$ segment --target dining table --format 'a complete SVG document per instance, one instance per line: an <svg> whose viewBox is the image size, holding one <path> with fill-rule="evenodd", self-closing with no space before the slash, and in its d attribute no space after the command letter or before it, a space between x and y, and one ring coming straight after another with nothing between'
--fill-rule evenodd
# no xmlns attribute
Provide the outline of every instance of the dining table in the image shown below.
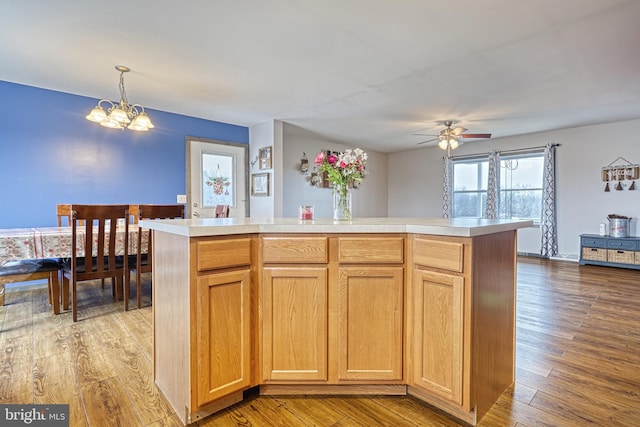
<svg viewBox="0 0 640 427"><path fill-rule="evenodd" d="M72 256L72 227L68 226L64 227L44 227L0 229L0 266L12 262L26 260L51 258L68 259ZM129 232L127 250L127 255L136 255L137 249L139 228L137 224L128 224ZM115 255L124 255L124 226L117 226ZM84 256L84 248L85 228L79 228L77 234L76 256ZM148 239L149 233L142 233L141 240L141 252L146 254L148 246ZM0 302L4 300L5 285L0 283ZM105 243L108 250L108 230L105 234ZM98 239L96 231L93 238Z"/></svg>

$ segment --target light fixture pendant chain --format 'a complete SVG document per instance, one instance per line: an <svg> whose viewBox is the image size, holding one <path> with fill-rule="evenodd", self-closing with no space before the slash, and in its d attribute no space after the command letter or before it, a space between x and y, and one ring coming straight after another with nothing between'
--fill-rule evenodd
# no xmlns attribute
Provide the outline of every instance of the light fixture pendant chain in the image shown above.
<svg viewBox="0 0 640 427"><path fill-rule="evenodd" d="M119 84L120 96L120 103L125 106L127 106L128 102L125 90L124 77L124 71L121 71Z"/></svg>

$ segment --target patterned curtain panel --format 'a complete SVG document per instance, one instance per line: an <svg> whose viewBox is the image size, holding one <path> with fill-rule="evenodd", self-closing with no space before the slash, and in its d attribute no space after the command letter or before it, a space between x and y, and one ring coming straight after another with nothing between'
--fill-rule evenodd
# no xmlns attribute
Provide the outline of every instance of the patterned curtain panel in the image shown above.
<svg viewBox="0 0 640 427"><path fill-rule="evenodd" d="M558 255L557 231L556 194L556 165L555 156L556 146L553 144L547 144L545 148L544 159L543 182L543 194L541 220L540 224L541 228L541 255L546 257Z"/></svg>
<svg viewBox="0 0 640 427"><path fill-rule="evenodd" d="M495 219L499 217L500 181L500 153L496 149L490 152L488 160L488 178L487 199L485 211L485 218L490 219Z"/></svg>
<svg viewBox="0 0 640 427"><path fill-rule="evenodd" d="M443 218L452 218L453 191L452 184L453 170L453 163L451 158L447 156L444 156L443 171Z"/></svg>

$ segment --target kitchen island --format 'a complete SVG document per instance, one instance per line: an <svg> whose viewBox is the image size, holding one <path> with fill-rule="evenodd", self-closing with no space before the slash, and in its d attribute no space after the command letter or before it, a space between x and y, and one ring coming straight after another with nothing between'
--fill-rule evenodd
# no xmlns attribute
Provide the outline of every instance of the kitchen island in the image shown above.
<svg viewBox="0 0 640 427"><path fill-rule="evenodd" d="M515 301L517 228L532 226L532 221L472 220L429 218L374 218L340 222L325 220L223 218L215 219L141 221L139 225L153 229L154 378L184 424L192 423L243 399L244 391L257 386L261 394L411 394L474 426L515 379Z"/></svg>

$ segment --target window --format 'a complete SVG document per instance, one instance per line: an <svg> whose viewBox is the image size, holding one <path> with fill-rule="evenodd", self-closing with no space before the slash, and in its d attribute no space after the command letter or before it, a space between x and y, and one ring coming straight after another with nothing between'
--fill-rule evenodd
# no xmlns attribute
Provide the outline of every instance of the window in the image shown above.
<svg viewBox="0 0 640 427"><path fill-rule="evenodd" d="M453 217L473 217L478 218L483 217L486 203L488 179L488 161L484 160L478 160L474 161L454 161L453 166Z"/></svg>
<svg viewBox="0 0 640 427"><path fill-rule="evenodd" d="M521 155L502 155L500 165L500 218L509 219L531 219L538 223L541 215L542 195L542 184L544 157L542 151L531 154ZM453 217L463 217L480 218L484 216L487 195L488 179L488 160L482 159L472 159L468 160L453 160Z"/></svg>

